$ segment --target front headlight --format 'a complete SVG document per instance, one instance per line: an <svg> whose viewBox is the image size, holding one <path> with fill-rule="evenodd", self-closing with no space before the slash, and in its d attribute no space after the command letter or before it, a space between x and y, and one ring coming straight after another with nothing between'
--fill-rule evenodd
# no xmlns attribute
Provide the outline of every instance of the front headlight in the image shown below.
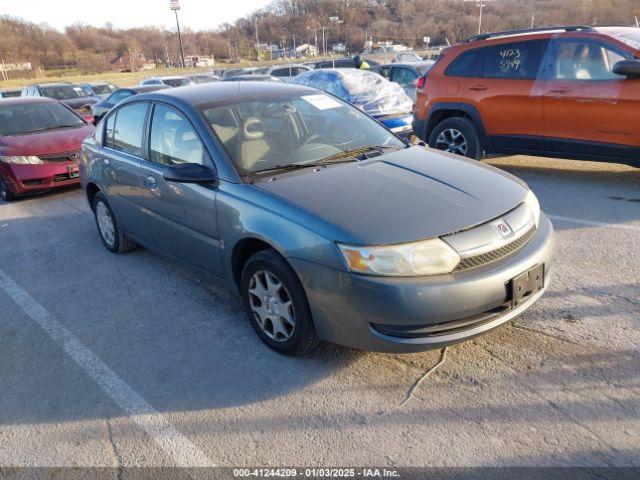
<svg viewBox="0 0 640 480"><path fill-rule="evenodd" d="M0 161L8 163L17 164L41 164L46 163L37 156L0 156Z"/></svg>
<svg viewBox="0 0 640 480"><path fill-rule="evenodd" d="M533 214L536 228L538 228L540 219L540 205L538 200L535 194L530 190L529 190L526 195L523 201L526 204Z"/></svg>
<svg viewBox="0 0 640 480"><path fill-rule="evenodd" d="M374 246L366 247L337 244L351 272L371 275L388 276L418 276L450 273L460 261L459 254L439 238L412 243L384 246Z"/></svg>

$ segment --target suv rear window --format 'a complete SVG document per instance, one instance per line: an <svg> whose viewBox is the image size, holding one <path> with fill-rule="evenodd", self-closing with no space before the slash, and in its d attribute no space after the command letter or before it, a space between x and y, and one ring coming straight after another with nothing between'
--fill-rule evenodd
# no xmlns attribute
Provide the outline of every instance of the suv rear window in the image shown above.
<svg viewBox="0 0 640 480"><path fill-rule="evenodd" d="M487 48L478 48L464 52L452 61L445 71L445 75L449 76L466 77L481 77L484 66L484 59Z"/></svg>
<svg viewBox="0 0 640 480"><path fill-rule="evenodd" d="M538 72L540 67L542 57L547 40L534 41L495 45L488 48L484 68L484 77L495 78L532 79L536 78Z"/></svg>

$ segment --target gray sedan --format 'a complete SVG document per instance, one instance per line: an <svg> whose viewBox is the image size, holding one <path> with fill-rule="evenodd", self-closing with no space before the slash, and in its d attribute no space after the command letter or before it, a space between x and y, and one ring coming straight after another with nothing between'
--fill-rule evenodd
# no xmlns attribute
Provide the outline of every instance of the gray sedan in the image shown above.
<svg viewBox="0 0 640 480"><path fill-rule="evenodd" d="M248 319L259 337L271 348L284 354L303 354L324 340L363 349L393 352L414 352L462 341L505 323L530 307L548 287L552 253L552 227L529 187L511 175L468 159L409 145L362 112L339 99L313 89L279 83L221 82L133 96L114 107L83 146L80 165L82 184L95 215L100 238L107 249L120 254L141 245L216 276L240 290Z"/></svg>

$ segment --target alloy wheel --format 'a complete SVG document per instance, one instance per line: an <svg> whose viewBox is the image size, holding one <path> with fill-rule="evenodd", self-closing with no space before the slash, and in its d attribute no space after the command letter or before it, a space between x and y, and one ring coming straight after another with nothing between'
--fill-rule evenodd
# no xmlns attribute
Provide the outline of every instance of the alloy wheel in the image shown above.
<svg viewBox="0 0 640 480"><path fill-rule="evenodd" d="M101 235L104 240L110 247L114 245L115 241L115 230L113 220L110 212L106 205L101 201L99 201L96 206L96 216L98 225Z"/></svg>
<svg viewBox="0 0 640 480"><path fill-rule="evenodd" d="M435 143L435 148L452 153L462 155L466 155L467 149L467 142L463 134L458 130L453 128L449 128L442 131L438 136Z"/></svg>
<svg viewBox="0 0 640 480"><path fill-rule="evenodd" d="M257 324L268 337L279 342L285 342L291 338L295 330L295 316L292 301L289 293L281 281L272 272L261 270L253 274L250 280L248 292L251 309Z"/></svg>

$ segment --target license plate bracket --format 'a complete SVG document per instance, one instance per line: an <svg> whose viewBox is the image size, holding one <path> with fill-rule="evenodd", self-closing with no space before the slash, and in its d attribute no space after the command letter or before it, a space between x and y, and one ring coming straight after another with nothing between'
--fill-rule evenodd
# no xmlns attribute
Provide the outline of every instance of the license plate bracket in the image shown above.
<svg viewBox="0 0 640 480"><path fill-rule="evenodd" d="M540 291L544 286L544 264L539 264L515 277L510 281L511 299L512 308L515 308L527 300L531 296Z"/></svg>

